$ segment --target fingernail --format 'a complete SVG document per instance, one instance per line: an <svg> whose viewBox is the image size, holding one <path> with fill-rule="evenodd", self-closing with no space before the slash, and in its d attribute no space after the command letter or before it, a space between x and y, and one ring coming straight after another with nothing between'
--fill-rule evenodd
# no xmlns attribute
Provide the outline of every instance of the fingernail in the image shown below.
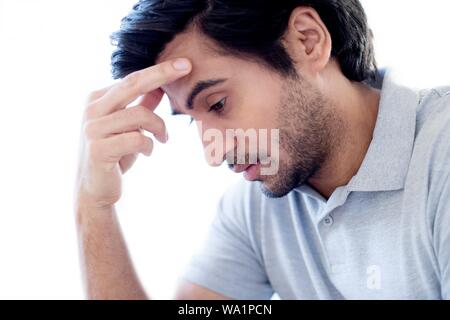
<svg viewBox="0 0 450 320"><path fill-rule="evenodd" d="M190 68L190 64L188 60L186 59L178 59L173 62L173 66L176 70L183 71L188 70Z"/></svg>
<svg viewBox="0 0 450 320"><path fill-rule="evenodd" d="M169 138L168 132L166 130L165 137L165 142L167 142Z"/></svg>

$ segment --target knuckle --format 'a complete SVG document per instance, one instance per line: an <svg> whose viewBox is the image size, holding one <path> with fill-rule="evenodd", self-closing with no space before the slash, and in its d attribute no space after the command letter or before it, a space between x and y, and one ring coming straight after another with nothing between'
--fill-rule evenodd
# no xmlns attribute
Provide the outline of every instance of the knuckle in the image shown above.
<svg viewBox="0 0 450 320"><path fill-rule="evenodd" d="M129 108L129 109L126 114L126 116L130 122L131 122L135 125L137 125L148 130L153 130L158 129L161 125L157 119L155 122L155 119L152 114L153 113L144 107L140 106L137 107Z"/></svg>
<svg viewBox="0 0 450 320"><path fill-rule="evenodd" d="M85 137L90 140L94 139L96 127L93 121L86 121L83 126L83 132Z"/></svg>
<svg viewBox="0 0 450 320"><path fill-rule="evenodd" d="M155 125L153 120L147 117L145 118L143 118L140 122L140 127L150 132L155 130Z"/></svg>
<svg viewBox="0 0 450 320"><path fill-rule="evenodd" d="M145 127L150 128L148 129L159 131L164 130L165 126L164 121L158 116L151 111L145 108L146 107L141 107L139 111L139 118Z"/></svg>
<svg viewBox="0 0 450 320"><path fill-rule="evenodd" d="M158 76L164 79L164 78L168 78L172 73L172 68L166 63L162 63L164 64L159 64L156 68L156 69Z"/></svg>
<svg viewBox="0 0 450 320"><path fill-rule="evenodd" d="M125 88L132 88L136 86L140 78L140 72L135 72L126 76L121 83L121 85Z"/></svg>
<svg viewBox="0 0 450 320"><path fill-rule="evenodd" d="M89 103L86 107L84 113L84 117L87 119L92 119L96 117L97 109L95 104L93 103Z"/></svg>
<svg viewBox="0 0 450 320"><path fill-rule="evenodd" d="M141 123L148 125L148 124L152 124L154 121L152 116L151 111L145 109L145 107L140 107L136 110L137 116L138 116Z"/></svg>
<svg viewBox="0 0 450 320"><path fill-rule="evenodd" d="M165 129L165 125L163 120L158 117L151 119L151 123L153 127L154 126L156 132L162 134L164 134Z"/></svg>
<svg viewBox="0 0 450 320"><path fill-rule="evenodd" d="M130 133L129 140L130 138L130 142L135 148L139 148L145 145L145 137L139 132L132 132L134 133Z"/></svg>
<svg viewBox="0 0 450 320"><path fill-rule="evenodd" d="M139 110L141 109L137 107L134 107L126 109L125 113L125 117L129 120L135 122L140 119L142 119L143 115L142 110Z"/></svg>
<svg viewBox="0 0 450 320"><path fill-rule="evenodd" d="M92 103L91 102L96 100L100 98L103 94L103 90L94 90L88 94L86 99L88 103Z"/></svg>

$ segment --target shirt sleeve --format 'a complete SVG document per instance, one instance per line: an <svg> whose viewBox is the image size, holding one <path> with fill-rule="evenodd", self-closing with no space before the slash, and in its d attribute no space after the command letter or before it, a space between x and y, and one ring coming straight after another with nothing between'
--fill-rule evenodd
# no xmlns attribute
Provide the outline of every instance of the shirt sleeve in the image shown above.
<svg viewBox="0 0 450 320"><path fill-rule="evenodd" d="M438 208L436 214L436 219L435 224L436 228L435 237L435 247L438 260L441 278L441 284L442 298L446 300L450 300L450 174L446 180L441 196L440 196Z"/></svg>
<svg viewBox="0 0 450 320"><path fill-rule="evenodd" d="M240 300L269 300L274 293L266 275L260 256L257 252L253 239L254 235L249 234L253 226L248 226L248 221L245 217L245 205L239 205L239 201L245 201L245 199L237 199L229 194L221 198L217 207L217 211L209 230L206 240L199 251L195 254L186 268L182 276L185 280L206 288L230 298Z"/></svg>

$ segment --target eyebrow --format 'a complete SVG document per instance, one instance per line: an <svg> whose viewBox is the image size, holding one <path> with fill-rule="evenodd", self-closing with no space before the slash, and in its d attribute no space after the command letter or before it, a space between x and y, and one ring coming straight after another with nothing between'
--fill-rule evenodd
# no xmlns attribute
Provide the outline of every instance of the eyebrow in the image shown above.
<svg viewBox="0 0 450 320"><path fill-rule="evenodd" d="M205 80L197 82L189 94L187 99L186 102L186 108L191 111L194 107L194 102L196 97L203 91L217 85L222 83L228 80L223 78L221 79L215 79ZM183 115L183 113L175 110L173 108L172 115Z"/></svg>

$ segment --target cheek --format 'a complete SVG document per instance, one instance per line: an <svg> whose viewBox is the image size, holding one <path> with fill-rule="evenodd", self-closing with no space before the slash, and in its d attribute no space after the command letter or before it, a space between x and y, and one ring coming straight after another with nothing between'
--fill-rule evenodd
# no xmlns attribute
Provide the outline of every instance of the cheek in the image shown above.
<svg viewBox="0 0 450 320"><path fill-rule="evenodd" d="M279 106L274 102L270 100L265 101L261 99L256 99L256 100L244 102L238 106L240 111L236 113L236 117L233 117L235 124L241 126L241 128L268 129L277 127L277 122Z"/></svg>
<svg viewBox="0 0 450 320"><path fill-rule="evenodd" d="M273 84L266 79L264 75L259 78L255 77L255 73L248 72L246 75L252 74L252 77L247 79L241 79L227 89L226 93L227 97L227 105L222 117L218 117L227 128L239 128L243 129L250 128L269 128L276 124L276 114L279 107L279 90L276 86L274 90Z"/></svg>
<svg viewBox="0 0 450 320"><path fill-rule="evenodd" d="M280 156L281 151L280 138L280 130L276 128L272 128L263 131L261 135L260 133L259 140L260 150L262 150L267 154L273 157L278 159Z"/></svg>
<svg viewBox="0 0 450 320"><path fill-rule="evenodd" d="M276 91L270 91L266 93L262 93L261 95L257 97L251 102L252 108L253 118L267 127L275 124L279 109L280 109L280 101L278 92Z"/></svg>

